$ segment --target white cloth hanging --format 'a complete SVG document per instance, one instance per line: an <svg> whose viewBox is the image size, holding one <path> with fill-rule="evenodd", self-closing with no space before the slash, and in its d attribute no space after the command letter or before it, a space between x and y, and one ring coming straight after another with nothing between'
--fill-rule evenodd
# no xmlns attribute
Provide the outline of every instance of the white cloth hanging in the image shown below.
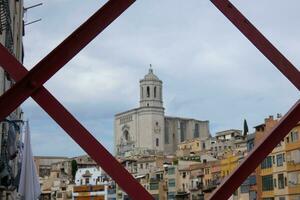
<svg viewBox="0 0 300 200"><path fill-rule="evenodd" d="M36 200L40 197L41 191L39 181L36 170L35 164L33 158L31 145L30 138L30 134L29 123L27 120L26 125L26 127L24 137L24 148L22 162L20 180L19 187L19 191L18 191L21 196L21 199L28 200Z"/></svg>

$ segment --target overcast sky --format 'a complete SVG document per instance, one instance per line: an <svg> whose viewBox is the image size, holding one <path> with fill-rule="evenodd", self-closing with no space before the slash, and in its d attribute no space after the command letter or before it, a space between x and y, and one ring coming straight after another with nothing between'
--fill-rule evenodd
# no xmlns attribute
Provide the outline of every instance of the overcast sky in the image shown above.
<svg viewBox="0 0 300 200"><path fill-rule="evenodd" d="M115 114L138 106L139 96L139 80L147 73L150 62L153 66L154 72L163 82L164 105L166 115L195 118L202 120L210 120L210 133L232 128L242 129L244 117L250 127L261 124L266 116L286 113L299 97L296 89L213 5L209 0L140 0L135 3L52 78L45 85L75 116L109 150L113 151L113 120ZM105 3L105 1L87 0L46 0L43 6L29 10L24 19L28 22L42 17L41 22L26 26L24 39L25 53L25 66L30 69L100 7ZM280 0L233 0L233 2L291 62L297 65L300 61L300 25L299 0L289 0L284 2ZM35 155L77 156L84 153L81 149L30 97L22 106L26 116L30 120L33 150ZM36 0L25 0L26 7L42 1Z"/></svg>

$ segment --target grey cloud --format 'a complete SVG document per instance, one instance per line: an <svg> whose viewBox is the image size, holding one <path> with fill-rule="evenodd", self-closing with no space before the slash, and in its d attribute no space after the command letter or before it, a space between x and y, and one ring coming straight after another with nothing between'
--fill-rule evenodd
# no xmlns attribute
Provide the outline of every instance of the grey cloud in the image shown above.
<svg viewBox="0 0 300 200"><path fill-rule="evenodd" d="M113 114L138 106L139 93L138 82L147 71L148 66L151 62L154 67L154 72L164 81L164 103L167 115L173 115L198 118L204 120L210 120L212 133L227 128L241 128L245 117L250 127L262 122L265 117L278 112L285 113L288 109L298 98L297 91L272 65L209 1L166 1L146 1L138 1L72 60L45 85L108 149L112 150L113 128ZM64 1L58 4L54 1L46 1L42 9L31 12L29 17L43 17L43 21L38 24L28 27L25 39L25 63L29 68L48 52L101 5L105 1L92 1L88 3L80 1ZM243 1L234 0L233 2L273 43L294 63L300 62L298 45L299 41L298 1L293 0L286 4L282 5L282 1L273 1L271 6L267 0ZM29 100L22 106L31 120L33 142L35 154L48 154L73 155L81 153L80 148L76 147L57 125L38 109L33 102ZM55 140L60 141L67 146L54 149ZM43 141L43 136L51 133L54 141Z"/></svg>

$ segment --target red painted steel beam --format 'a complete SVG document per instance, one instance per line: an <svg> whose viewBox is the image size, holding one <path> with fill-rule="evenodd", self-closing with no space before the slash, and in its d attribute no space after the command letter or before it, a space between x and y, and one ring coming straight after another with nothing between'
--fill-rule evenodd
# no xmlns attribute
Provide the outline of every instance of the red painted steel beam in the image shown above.
<svg viewBox="0 0 300 200"><path fill-rule="evenodd" d="M228 199L234 192L244 181L256 168L267 156L277 145L297 124L300 120L300 99L289 111L278 123L261 141L251 152L235 170L231 173L211 195L210 200L217 200Z"/></svg>
<svg viewBox="0 0 300 200"><path fill-rule="evenodd" d="M134 0L110 0L84 23L43 59L24 77L9 90L2 95L0 99L0 121L1 121L14 110L24 101L37 89L40 87L68 62L82 49L128 8L131 5L136 1ZM1 59L4 55L0 55Z"/></svg>
<svg viewBox="0 0 300 200"><path fill-rule="evenodd" d="M277 126L273 128L270 132L262 141L246 158L233 173L223 181L223 182L213 193L210 198L211 200L228 199L233 193L264 159L288 133L300 120L300 101L298 101L288 113L282 118ZM300 74L297 68L292 65L258 30L254 26L227 0L211 0L214 5L249 39L277 68L282 73L300 90Z"/></svg>
<svg viewBox="0 0 300 200"><path fill-rule="evenodd" d="M271 62L276 66L279 71L285 75L287 79L291 81L294 86L300 91L300 73L296 67L282 54L277 50L275 46L273 46L271 42L269 42L265 36L242 14L230 1L226 0L211 0L212 3L232 22L261 53Z"/></svg>
<svg viewBox="0 0 300 200"><path fill-rule="evenodd" d="M92 135L89 131L82 126L72 115L68 110L63 107L47 89L42 86L37 90L33 93L32 97L51 117L54 120L58 123L81 148L85 150L98 165L101 166L104 171L110 175L116 182L132 199L137 200L145 199L146 200L152 200L153 198L142 185L139 184L132 176ZM16 60L6 49L6 48L0 45L0 55L2 55L0 60L0 64L11 76L15 81L18 81L28 74L28 72L25 67Z"/></svg>

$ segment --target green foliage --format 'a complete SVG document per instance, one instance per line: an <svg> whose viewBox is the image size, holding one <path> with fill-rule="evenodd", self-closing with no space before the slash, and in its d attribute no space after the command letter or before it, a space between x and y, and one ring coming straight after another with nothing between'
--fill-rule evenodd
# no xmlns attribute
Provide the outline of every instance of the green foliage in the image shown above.
<svg viewBox="0 0 300 200"><path fill-rule="evenodd" d="M173 163L173 165L178 165L178 160L174 160Z"/></svg>
<svg viewBox="0 0 300 200"><path fill-rule="evenodd" d="M71 165L72 169L72 173L73 181L75 179L75 175L78 169L77 162L76 160L72 160Z"/></svg>
<svg viewBox="0 0 300 200"><path fill-rule="evenodd" d="M246 136L249 131L246 119L244 119L244 131L243 135Z"/></svg>

